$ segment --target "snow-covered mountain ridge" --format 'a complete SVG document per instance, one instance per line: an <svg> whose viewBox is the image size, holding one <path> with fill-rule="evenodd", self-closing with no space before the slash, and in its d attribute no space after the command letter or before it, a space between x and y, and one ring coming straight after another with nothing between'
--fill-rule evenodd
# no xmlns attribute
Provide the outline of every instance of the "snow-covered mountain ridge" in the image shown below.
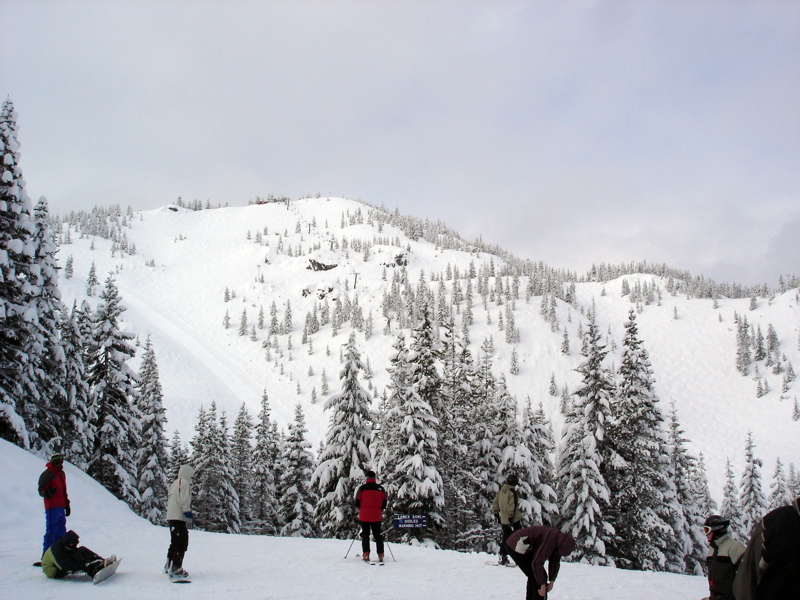
<svg viewBox="0 0 800 600"><path fill-rule="evenodd" d="M214 402L232 418L243 401L255 415L263 390L267 389L274 416L282 426L291 422L295 403L302 403L313 443L323 438L327 423L321 377L324 370L331 393L338 391L339 353L352 327L352 320L344 321L335 336L330 322L302 342L305 318L327 302L332 313L337 298L358 301L365 323L356 334L363 359L369 361L375 406L389 381L387 370L400 319L390 311L389 333L382 306L404 271L409 289L418 292L421 276L437 302L443 281L447 307L451 305L455 270L463 297L466 293L470 271L474 270L469 337L474 356L490 335L494 343L495 367L519 402L542 403L558 435L563 419L558 407L563 386L573 391L581 379L575 368L581 363L579 331L586 329L586 314L594 302L599 326L611 348L607 364L619 363L624 323L631 308L640 308L639 329L651 359L664 413L674 401L693 454L704 453L712 494L721 499L725 460L730 457L737 477L742 471L746 433L752 430L758 456L764 460L764 480L769 481L776 458L800 466L796 441L800 426L792 417L800 386L795 380L782 392L785 373L774 374L764 361L758 363L761 384L766 381L770 391L758 398L753 364L746 377L738 373L735 312L765 333L771 324L777 333L782 365L800 367L798 289L759 300L751 311L750 299L696 299L669 292L670 281L653 275L628 275L610 282L575 282L573 305L556 299L553 318L542 315L542 293L527 296L528 276L520 275L518 297L511 291L513 321L520 341L507 342L507 289L514 287L514 277L489 277L486 302L477 289L480 270L504 273L505 260L485 252L450 250L421 238L411 239L400 229L370 217L371 207L346 199L312 198L289 202L195 211L176 206L126 215L120 220L118 242L94 236L81 238L73 227L58 252L61 267L72 256L74 276L59 280L66 305L86 297L86 278L93 262L100 282L113 270L126 311L124 327L141 337L151 334L158 362L170 429L178 429L186 442L191 436L199 407ZM285 320L287 302L291 307L292 332L268 336L273 301L279 324ZM645 287L641 302L633 303L622 289ZM464 297L453 309L459 329L467 306ZM246 335L238 335L243 313L247 317ZM312 270L311 261L324 266L337 265L329 270ZM566 327L570 353L561 352ZM133 255L116 248L121 242L136 251ZM511 374L514 350L519 373ZM550 395L551 378L555 380L558 393ZM264 326L259 328L259 314L263 311ZM365 335L371 315L371 336ZM227 312L231 324L222 326ZM648 290L654 301L645 303ZM269 354L263 343L270 338Z"/></svg>

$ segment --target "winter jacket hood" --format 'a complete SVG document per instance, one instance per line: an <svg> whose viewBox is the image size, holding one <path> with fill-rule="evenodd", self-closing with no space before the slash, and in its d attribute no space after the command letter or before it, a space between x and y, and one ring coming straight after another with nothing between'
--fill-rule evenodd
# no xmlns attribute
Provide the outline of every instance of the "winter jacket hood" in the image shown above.
<svg viewBox="0 0 800 600"><path fill-rule="evenodd" d="M191 480L195 472L194 468L191 465L185 464L179 468L178 477L181 479Z"/></svg>

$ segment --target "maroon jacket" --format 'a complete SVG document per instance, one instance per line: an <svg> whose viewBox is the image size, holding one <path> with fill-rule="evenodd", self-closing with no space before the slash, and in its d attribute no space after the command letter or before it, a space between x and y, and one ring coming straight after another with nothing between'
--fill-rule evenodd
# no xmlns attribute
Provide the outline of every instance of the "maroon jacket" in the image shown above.
<svg viewBox="0 0 800 600"><path fill-rule="evenodd" d="M383 517L383 510L386 505L386 495L383 487L376 483L376 478L367 478L366 483L359 487L356 496L356 506L359 507L359 521L370 523L381 522Z"/></svg>
<svg viewBox="0 0 800 600"><path fill-rule="evenodd" d="M573 537L556 529L545 526L531 526L514 532L509 538L506 543L510 550L516 552L516 545L522 536L527 538L528 549L524 554L525 559L529 559L531 568L536 580L537 585L542 585L555 581L560 568L560 558L569 555L575 548L576 544ZM547 573L544 568L545 561L549 562Z"/></svg>
<svg viewBox="0 0 800 600"><path fill-rule="evenodd" d="M63 466L57 467L50 462L46 463L46 469L41 475L39 479L38 486L39 495L43 497L45 509L61 507L65 508L70 505L67 493L66 478L63 468Z"/></svg>

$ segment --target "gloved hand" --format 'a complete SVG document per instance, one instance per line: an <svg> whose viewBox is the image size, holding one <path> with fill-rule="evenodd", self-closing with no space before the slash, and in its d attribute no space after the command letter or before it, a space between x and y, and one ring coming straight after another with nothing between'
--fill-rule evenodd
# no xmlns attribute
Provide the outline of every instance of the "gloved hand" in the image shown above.
<svg viewBox="0 0 800 600"><path fill-rule="evenodd" d="M186 523L187 529L193 529L193 523L194 523L192 511L188 511L184 513L184 517L186 518Z"/></svg>
<svg viewBox="0 0 800 600"><path fill-rule="evenodd" d="M68 518L70 516L71 512L70 504L68 502L65 507L65 514Z"/></svg>

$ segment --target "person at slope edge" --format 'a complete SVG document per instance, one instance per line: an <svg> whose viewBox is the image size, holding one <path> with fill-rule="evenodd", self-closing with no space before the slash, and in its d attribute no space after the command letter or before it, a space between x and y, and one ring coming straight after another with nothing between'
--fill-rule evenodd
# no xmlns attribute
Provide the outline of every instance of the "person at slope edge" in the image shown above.
<svg viewBox="0 0 800 600"><path fill-rule="evenodd" d="M521 529L521 513L519 507L519 495L515 487L519 482L519 477L515 474L510 474L507 478L505 483L498 492L493 501L492 510L501 525L501 533L499 565L509 565L508 554L508 549L506 542L511 534L515 531Z"/></svg>
<svg viewBox="0 0 800 600"><path fill-rule="evenodd" d="M384 562L384 543L381 531L381 524L383 517L383 510L386 506L387 500L384 488L376 482L376 474L370 470L366 472L366 482L360 486L357 492L355 502L359 510L359 522L361 526L362 550L362 559L369 562L370 554L370 547L369 538L371 529L376 544L379 561Z"/></svg>
<svg viewBox="0 0 800 600"><path fill-rule="evenodd" d="M102 569L116 561L116 556L112 555L105 559L86 547L78 546L79 536L75 531L69 530L61 539L57 541L47 550L42 558L42 569L47 578L62 578L70 574L81 572L93 577Z"/></svg>
<svg viewBox="0 0 800 600"><path fill-rule="evenodd" d="M188 547L188 528L193 527L193 514L191 509L192 491L191 479L194 474L194 468L187 464L180 466L177 479L170 485L168 494L167 517L171 538L167 556L167 561L164 567L164 572L171 576L188 577L188 573L182 568L184 555Z"/></svg>
<svg viewBox="0 0 800 600"><path fill-rule="evenodd" d="M66 518L71 515L70 503L67 492L66 476L64 472L62 455L57 453L52 455L50 460L46 465L46 469L40 476L38 482L38 493L44 500L46 523L46 529L43 541L42 556L56 542L62 539L66 533Z"/></svg>
<svg viewBox="0 0 800 600"><path fill-rule="evenodd" d="M734 584L734 593L737 600L800 600L800 496L789 504L773 509L765 515L754 529L743 556Z"/></svg>
<svg viewBox="0 0 800 600"><path fill-rule="evenodd" d="M709 590L710 594L707 600L734 600L733 588L735 576L744 552L744 546L730 535L728 531L730 520L718 515L711 515L705 521L703 529L709 543L709 550L706 560L708 571Z"/></svg>
<svg viewBox="0 0 800 600"><path fill-rule="evenodd" d="M572 536L557 529L545 526L532 526L515 531L506 542L510 556L527 577L526 600L546 599L548 593L552 590L560 568L560 559L567 556L573 552L576 546L576 542ZM549 563L546 571L544 567L545 562Z"/></svg>

